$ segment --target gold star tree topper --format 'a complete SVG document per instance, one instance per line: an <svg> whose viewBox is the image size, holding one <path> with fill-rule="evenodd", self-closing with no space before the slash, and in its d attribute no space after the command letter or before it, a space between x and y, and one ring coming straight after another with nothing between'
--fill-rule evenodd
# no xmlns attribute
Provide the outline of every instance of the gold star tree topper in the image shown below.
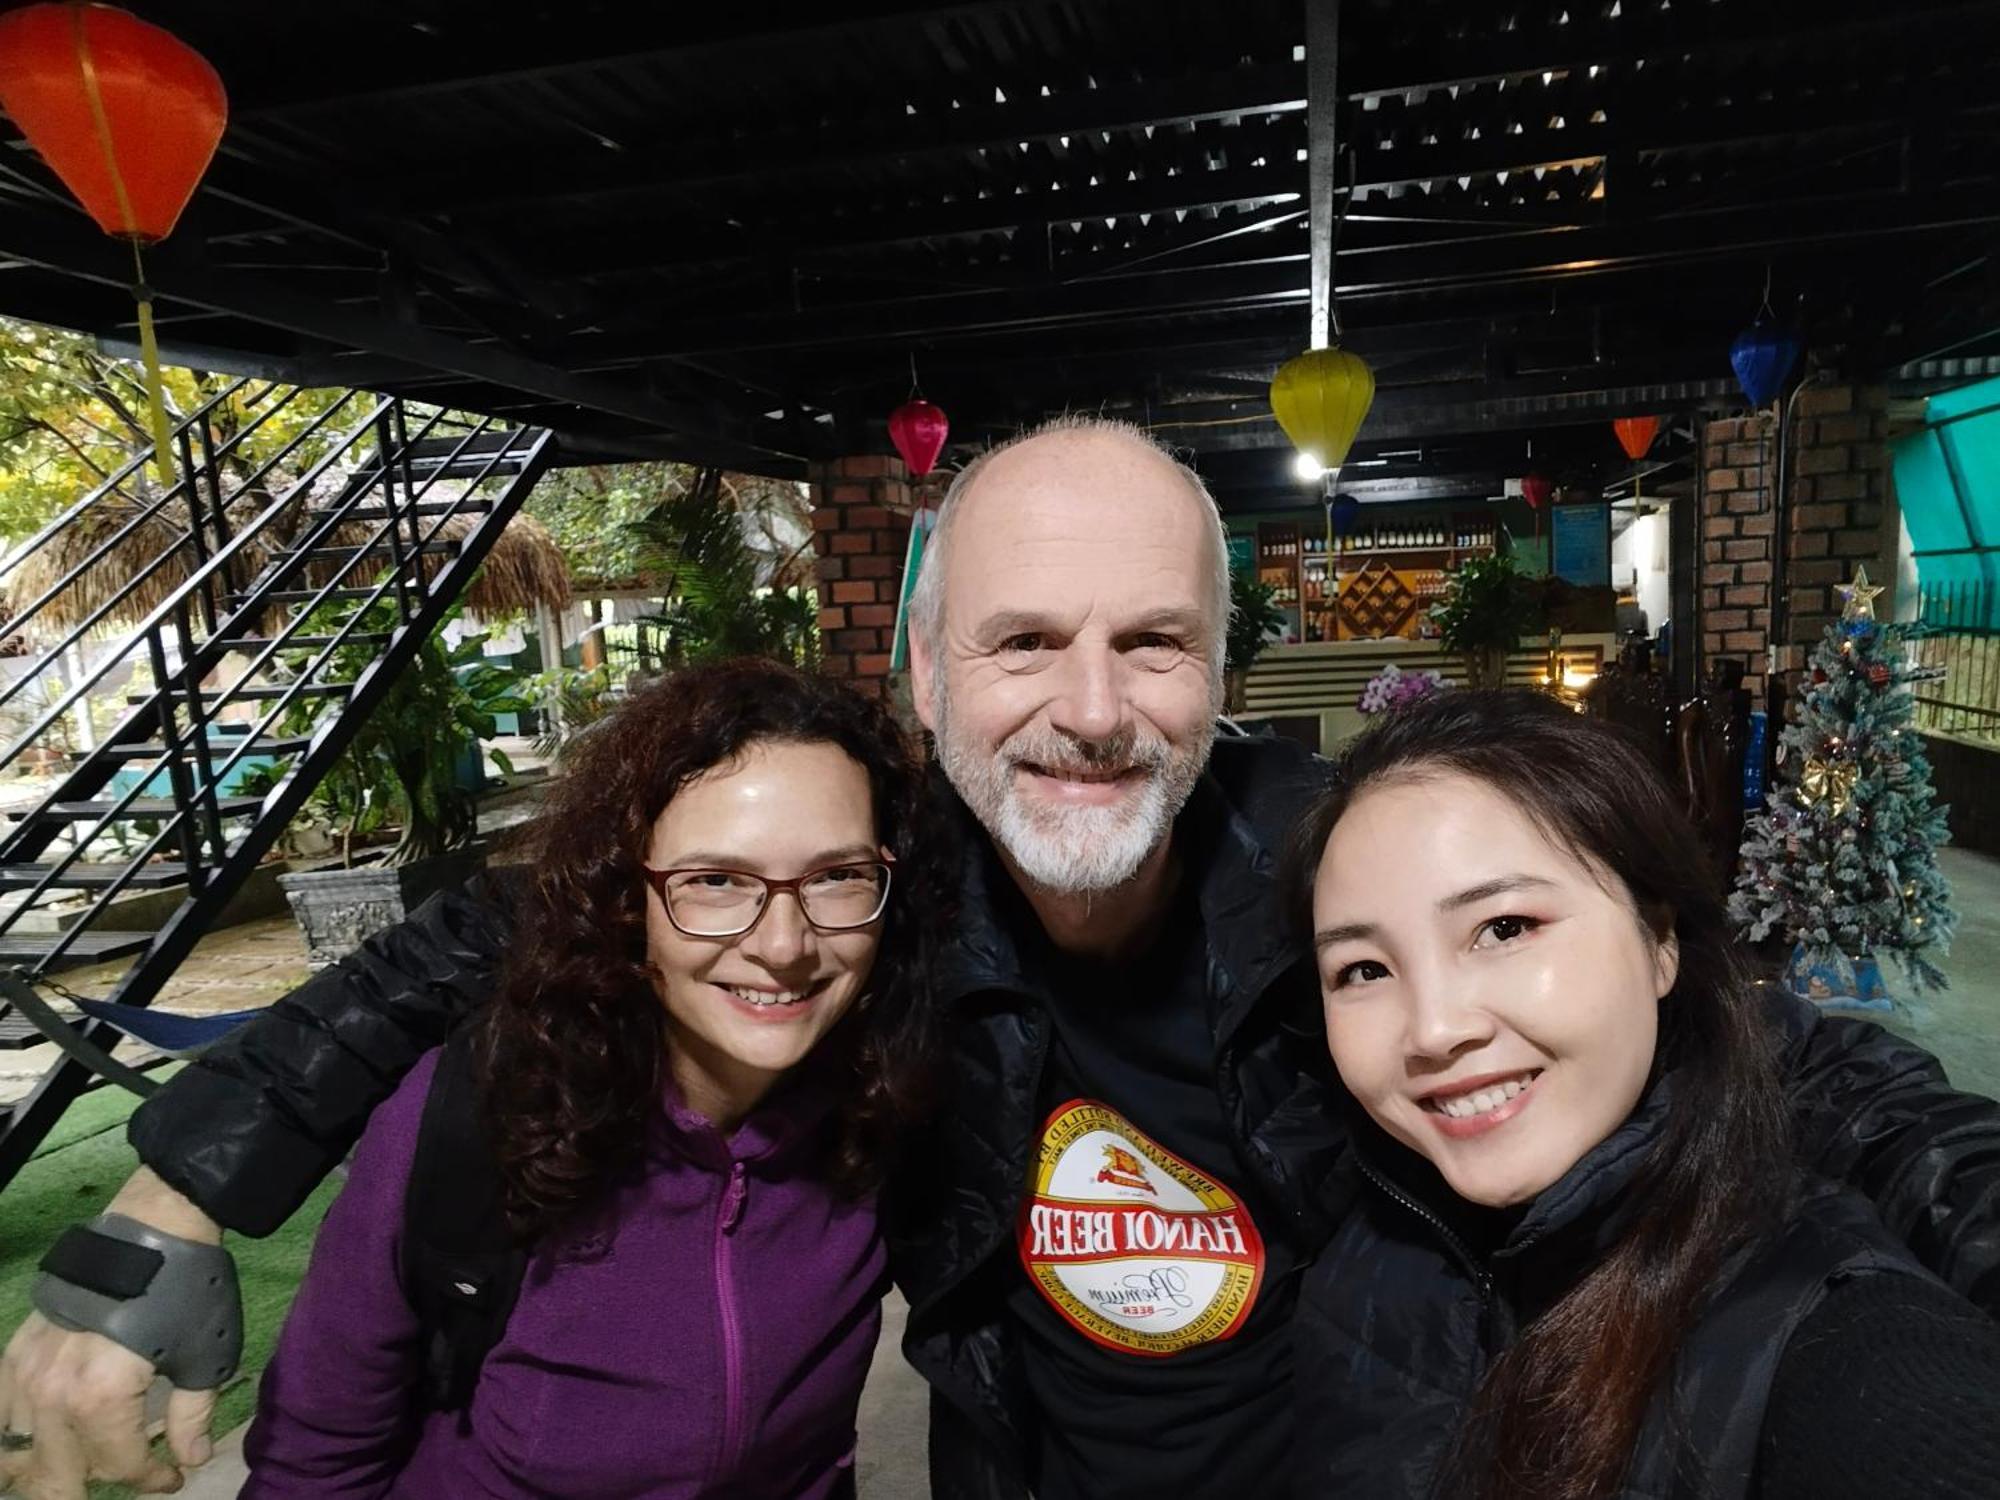
<svg viewBox="0 0 2000 1500"><path fill-rule="evenodd" d="M1836 586L1843 600L1842 619L1847 620L1862 620L1871 621L1875 619L1875 600L1884 591L1884 587L1869 584L1865 565L1857 568L1852 582Z"/></svg>

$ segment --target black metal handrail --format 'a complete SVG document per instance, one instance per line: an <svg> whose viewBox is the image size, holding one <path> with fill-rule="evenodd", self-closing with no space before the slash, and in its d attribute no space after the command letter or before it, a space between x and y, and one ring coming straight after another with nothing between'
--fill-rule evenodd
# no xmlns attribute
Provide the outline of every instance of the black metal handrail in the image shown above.
<svg viewBox="0 0 2000 1500"><path fill-rule="evenodd" d="M473 424L418 481L412 452L433 430L459 422L433 409L412 438L401 402L379 403L320 461L237 530L199 517L174 545L194 545L197 564L79 686L96 686L113 666L143 649L153 661L153 688L131 696L132 712L25 815L20 829L0 844L0 859L35 876L15 911L0 914L0 934L59 887L89 895L64 916L75 925L50 936L9 939L30 982L70 955L171 841L185 864L173 872L183 894L161 926L106 951L136 952L108 998L143 1008L219 915L430 636L555 453L547 432L512 431L489 451L475 448L496 424L490 417ZM0 1186L20 1168L91 1076L71 1054L0 1120ZM164 771L170 784L149 837L118 838L118 855L80 880L63 875L123 822ZM260 746L276 758L277 780L258 803L220 813L220 791ZM380 616L389 635L348 682L335 654ZM240 588L231 576L248 542L276 526L282 543ZM211 734L216 715L253 698L262 712L234 745ZM218 495L211 447L195 463L192 440L183 438L191 493L209 500ZM252 663L221 688L202 684L241 642ZM438 536L470 507L487 513L448 548L434 548ZM287 715L311 728L296 749L266 738ZM304 690L337 686L323 715L295 712ZM116 1041L110 1025L93 1019L75 1029L103 1053ZM244 686L272 667L282 651L287 679L247 694ZM332 505L322 505L324 479L335 462L346 469ZM44 730L82 697L71 691L39 718ZM459 485L447 504L424 501L443 478ZM123 792L105 793L119 767L136 774ZM85 804L54 816L54 803L67 799ZM376 450L355 464L372 432ZM291 581L310 568L305 588Z"/></svg>
<svg viewBox="0 0 2000 1500"><path fill-rule="evenodd" d="M327 468L347 450L345 444L328 450L288 491L273 500L255 519L206 562L193 571L127 635L128 642L136 642L197 596L203 585L222 572L227 563L248 550L252 540L292 508L299 496L309 494ZM124 660L122 654L108 657L41 717L30 731L0 750L0 768L4 768L57 719L86 695L88 690L110 672L112 663ZM93 612L80 631L102 618L109 609L108 604ZM378 411L390 404L386 398L377 404ZM0 707L8 700L8 695L0 695ZM160 559L143 574L148 577ZM66 644L78 638L74 632Z"/></svg>
<svg viewBox="0 0 2000 1500"><path fill-rule="evenodd" d="M107 495L115 492L154 458L154 446L149 436L142 447L94 489L0 559L0 582ZM249 377L235 381L180 421L171 431L176 438L207 419L214 409L252 383ZM276 387L273 383L251 401L256 401ZM172 490L181 487L178 478Z"/></svg>
<svg viewBox="0 0 2000 1500"><path fill-rule="evenodd" d="M178 484L145 512L128 522L12 619L0 625L0 639L19 632L36 614L112 551L123 538L162 510L167 502L192 483ZM164 549L47 652L53 657L84 639L155 573L168 563L197 530L190 505L191 527L174 538ZM349 391L242 481L230 501L251 489L322 428L359 393ZM245 429L216 451L215 460L218 465L253 428ZM26 677L0 692L0 707L4 707L26 684ZM349 444L343 442L333 453L344 452ZM10 758L0 753L0 767ZM323 469L315 465L315 475Z"/></svg>
<svg viewBox="0 0 2000 1500"><path fill-rule="evenodd" d="M378 583L219 766L210 759L206 725L287 643L407 515L415 532L421 524L415 507L495 422L487 417L471 427L418 486L406 486L401 504L395 504L387 478L394 461L386 443L378 449L377 463L350 476L342 503L313 513L314 525L242 597L242 604L198 647L186 635L187 603L213 572L227 567L232 548L219 552L161 603L133 635L145 637L153 652L156 686L134 714L78 767L105 758L156 712L163 744L125 792L79 835L72 832L73 847L37 880L14 911L0 915L0 935L7 931L49 891L63 888L63 876L93 843L117 824L135 800L164 769L173 780L175 808L136 853L121 849L124 865L42 957L39 968L54 963L105 910L170 839L178 840L190 886L200 884L202 830L194 826L197 813L207 812L209 840L219 858L225 851L217 798L226 780L389 590L412 580L421 587L424 550L514 450L510 443L494 448L452 501ZM385 519L302 607L228 687L212 694L198 690L212 652L268 609L267 597L303 568L312 546L343 525L380 480L383 484ZM232 543L239 549L300 494L309 494L326 466L378 427L384 408L380 406ZM21 831L0 845L2 856L26 838L63 793L57 786L23 817ZM49 722L130 651L128 645L43 716ZM182 636L178 673L167 670L161 643L163 629L171 621ZM171 704L176 674L188 684L189 729L183 736ZM446 414L436 410L415 435L396 444L406 474L411 443L421 442ZM197 779L180 756L191 745L201 760Z"/></svg>

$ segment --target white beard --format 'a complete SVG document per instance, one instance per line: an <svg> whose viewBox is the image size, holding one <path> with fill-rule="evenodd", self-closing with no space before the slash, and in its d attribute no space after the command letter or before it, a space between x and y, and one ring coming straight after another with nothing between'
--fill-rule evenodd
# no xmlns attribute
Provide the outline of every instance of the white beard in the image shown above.
<svg viewBox="0 0 2000 1500"><path fill-rule="evenodd" d="M1122 734L1104 742L1087 742L1045 727L1025 727L994 749L969 743L956 731L941 673L933 693L933 717L940 762L945 774L996 843L1030 882L1057 895L1089 895L1111 891L1133 879L1151 854L1162 845L1207 762L1215 731L1211 721L1197 740L1178 752L1158 734ZM1128 767L1144 769L1146 778L1116 806L1066 806L1037 803L1022 793L1017 772L1024 763L1054 771Z"/></svg>

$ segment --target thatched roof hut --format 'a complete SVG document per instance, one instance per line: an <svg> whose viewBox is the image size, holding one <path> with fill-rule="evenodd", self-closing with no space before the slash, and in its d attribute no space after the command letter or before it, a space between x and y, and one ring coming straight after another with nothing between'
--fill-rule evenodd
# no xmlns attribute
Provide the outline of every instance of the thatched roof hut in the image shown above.
<svg viewBox="0 0 2000 1500"><path fill-rule="evenodd" d="M147 519L77 576L28 623L24 630L32 641L50 643L71 631L157 560L158 566L111 610L99 627L106 631L134 626L174 592L194 571L198 560L184 539L186 526L170 519L180 508L173 505ZM464 599L469 611L488 618L543 607L559 611L569 605L573 590L564 557L548 530L526 514L517 514L495 541ZM109 496L86 515L54 536L4 578L0 601L9 622L135 518L142 507ZM254 577L270 563L285 543L274 537L268 548L253 543L235 571L238 578ZM462 540L484 517L468 514L445 519L436 540ZM341 528L325 545L360 546L380 527L359 523ZM317 586L338 571L341 563L328 561L306 569L308 583ZM350 572L347 578L361 584L377 576L381 564L372 558ZM425 577L433 577L449 558L435 554L424 559Z"/></svg>
<svg viewBox="0 0 2000 1500"><path fill-rule="evenodd" d="M573 584L564 555L547 529L531 516L518 512L495 540L462 600L468 612L487 619L520 612L532 613L539 607L555 611L566 610L572 601ZM463 541L482 521L484 516L468 513L445 518L433 539L437 542ZM369 541L382 525L377 522L341 527L324 547L357 547ZM306 569L308 586L316 586L330 579L343 564L331 560ZM451 559L444 554L429 554L423 558L423 574L428 581ZM373 575L381 565L372 559L349 572L345 586ZM428 535L435 522L422 522L422 534Z"/></svg>
<svg viewBox="0 0 2000 1500"><path fill-rule="evenodd" d="M198 562L186 541L185 508L172 502L147 519L138 519L147 506L112 494L51 537L7 573L0 601L7 622L0 635L25 634L31 643L52 643L70 632L152 567L152 571L116 604L99 626L102 632L131 626L146 617L186 581ZM80 566L83 570L23 626L12 625L28 607ZM129 525L133 529L95 560L86 562Z"/></svg>

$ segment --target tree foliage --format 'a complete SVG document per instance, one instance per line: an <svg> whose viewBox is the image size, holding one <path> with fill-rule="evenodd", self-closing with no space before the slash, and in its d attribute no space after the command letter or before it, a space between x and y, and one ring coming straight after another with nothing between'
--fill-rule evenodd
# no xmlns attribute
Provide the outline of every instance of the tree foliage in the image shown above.
<svg viewBox="0 0 2000 1500"><path fill-rule="evenodd" d="M586 595L594 584L632 586L665 599L658 611L641 620L637 650L641 670L741 654L763 654L806 663L817 655L811 519L798 485L788 481L661 463L578 468L551 473L528 501L528 509L551 530Z"/></svg>
<svg viewBox="0 0 2000 1500"><path fill-rule="evenodd" d="M150 446L151 434L142 370L137 362L104 353L84 334L0 317L0 541L13 542L29 536ZM285 397L280 408L238 444L226 462L242 477L279 452L344 393L337 390L304 390L285 398L286 388L253 381L216 408L214 425L218 442L225 442ZM169 366L162 370L169 421L174 423L236 385L236 377ZM148 465L119 486L129 500L156 492L157 473ZM274 477L278 482L306 467L324 450L311 440Z"/></svg>

